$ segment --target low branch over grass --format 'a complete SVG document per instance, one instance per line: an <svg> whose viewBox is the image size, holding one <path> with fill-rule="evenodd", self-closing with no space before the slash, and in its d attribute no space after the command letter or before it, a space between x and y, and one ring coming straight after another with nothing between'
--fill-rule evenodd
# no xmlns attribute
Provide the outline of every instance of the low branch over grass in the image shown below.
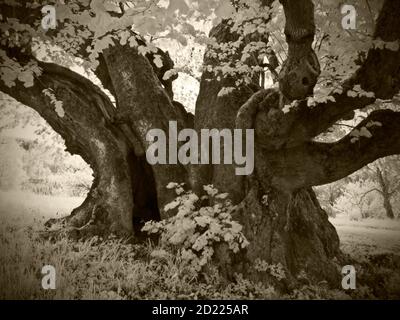
<svg viewBox="0 0 400 320"><path fill-rule="evenodd" d="M289 149L285 149L272 154L266 154L267 164L274 173L272 181L275 186L282 187L293 190L303 187L308 187L330 183L341 179L360 169L364 166L380 158L400 153L400 132L399 128L400 118L400 113L389 110L381 110L371 113L369 117L360 123L352 132L342 139L334 143L325 143L309 142L301 146ZM367 128L372 136L368 137L355 135L355 132L359 132L363 128Z"/></svg>

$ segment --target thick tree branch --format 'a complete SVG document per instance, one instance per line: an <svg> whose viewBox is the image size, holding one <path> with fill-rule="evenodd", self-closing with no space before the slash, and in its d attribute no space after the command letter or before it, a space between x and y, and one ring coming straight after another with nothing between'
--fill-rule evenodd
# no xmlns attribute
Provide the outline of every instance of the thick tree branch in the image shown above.
<svg viewBox="0 0 400 320"><path fill-rule="evenodd" d="M266 160L265 167L274 174L271 178L272 184L279 188L283 188L287 190L292 190L304 187L308 187L330 183L343 178L360 169L364 166L379 158L400 153L400 113L389 110L380 110L372 113L352 131L359 130L364 127L368 128L373 137L369 138L365 137L360 137L355 141L355 136L351 133L336 143L325 143L309 142L301 146L289 149L284 149L273 153L263 152L262 155ZM267 174L264 168L264 174ZM263 170L264 166L260 168Z"/></svg>
<svg viewBox="0 0 400 320"><path fill-rule="evenodd" d="M74 79L75 75L69 71L67 73L74 75L71 79L65 81L65 74L61 75L56 72L48 72L49 78L64 84L63 89L73 91L72 98L86 100L103 115L102 121L107 129L120 138L130 143L135 155L129 161L132 166L131 171L142 170L134 167L136 162L135 157L142 157L139 162L144 160L144 151L151 143L146 139L148 131L152 128L163 129L168 133L168 122L177 120L179 130L186 127L188 122L194 122L180 104L173 103L172 84L173 77L165 82L163 78L165 72L173 67L172 61L168 54L160 50L150 53L145 56L139 54L138 48L133 48L128 45L122 47L117 39L111 47L100 54L100 64L95 73L102 83L116 98L116 108L107 100L105 104L103 93L99 95L99 89L94 93L93 86L90 82L82 84L82 79ZM158 197L158 201L153 199L151 205L162 207L177 195L171 190L166 190L167 184L172 181L179 182L187 182L187 172L183 166L171 164L172 165L159 165L153 167L157 188L154 192ZM41 115L67 140L74 133L73 126L64 126L71 132L63 132L64 127L63 120L44 113ZM14 58L19 61L26 56L20 48L11 49L6 44L4 46L8 56ZM83 58L87 57L86 48L91 45L91 38L86 36L77 53ZM32 105L28 94L22 100L15 91L11 94L25 104ZM154 54L161 55L163 64L161 67L156 65L154 61ZM40 22L41 14L36 12L30 24L34 25ZM143 178L154 177L150 167L148 175L143 173ZM146 46L145 40L137 39L139 45ZM55 30L47 35L54 36L61 30ZM32 98L42 92L31 92ZM75 146L73 142L65 144ZM59 29L64 28L60 22ZM10 16L14 16L14 12L10 12ZM144 181L149 185L152 181ZM78 149L83 149L85 143ZM131 177L128 172L125 177ZM29 40L26 47L30 47ZM46 108L46 112L53 109ZM100 120L96 119L93 125ZM78 116L75 121L80 121ZM31 59L30 53L27 59Z"/></svg>
<svg viewBox="0 0 400 320"><path fill-rule="evenodd" d="M296 109L282 116L282 120L289 129L285 138L284 136L286 147L292 147L294 146L310 140L315 137L324 132L338 121L348 117L353 118L352 111L363 108L375 102L376 98L364 97L351 97L347 95L347 89L351 89L347 85L344 90L346 93L333 95L335 101L328 101L325 103L321 103L314 107L308 107L306 101L302 101Z"/></svg>
<svg viewBox="0 0 400 320"><path fill-rule="evenodd" d="M154 142L146 140L149 130L154 129L160 129L167 133L169 132L169 121L177 121L177 130L181 130L186 127L188 118L181 106L173 103L161 85L152 69L151 65L147 59L139 53L137 48L132 48L126 45L115 44L103 52L104 60L107 66L112 84L114 88L118 88L116 97L118 108L118 117L121 123L125 123L135 131L145 150ZM176 196L174 190L167 190L166 187L170 182L179 182L188 183L188 167L168 161L169 164L157 164L152 166L153 171L156 183L158 202L160 208L162 208ZM165 218L167 213L161 211L161 217Z"/></svg>
<svg viewBox="0 0 400 320"><path fill-rule="evenodd" d="M58 132L63 136L64 133L59 131L69 130L71 119L68 115L68 110L75 112L75 108L86 108L84 111L116 132L120 135L125 136L127 140L138 152L143 153L137 139L133 135L130 131L113 126L112 121L115 116L115 109L108 97L96 86L92 82L80 75L68 69L55 64L43 62L30 58L37 63L43 73L34 81L34 86L26 88L21 82L17 81L16 86L10 88L0 81L0 90L5 93L11 96L18 101L34 109L41 114L46 121ZM63 107L66 117L60 117L55 111L55 107L42 91L52 89L57 100L62 102ZM75 107L70 104L77 100L81 102ZM80 150L79 154L85 151Z"/></svg>
<svg viewBox="0 0 400 320"><path fill-rule="evenodd" d="M284 63L281 71L279 75L279 85L282 93L289 102L297 99L303 99L312 93L320 72L320 66L316 55L312 47L315 33L314 8L314 3L310 0L280 0L283 6L286 19L285 30L286 40L288 44L288 58Z"/></svg>
<svg viewBox="0 0 400 320"><path fill-rule="evenodd" d="M396 51L385 49L371 49L365 62L355 75L343 84L343 94L334 94L335 102L322 103L312 108L308 108L306 101L302 101L298 109L291 112L285 116L285 122L292 124L288 139L289 145L294 145L310 139L327 130L331 125L347 116L354 110L362 108L373 103L376 98L385 99L391 98L400 91L400 50ZM396 0L385 0L378 19L374 36L375 39L380 39L386 42L400 41L400 21L398 18L400 15L400 2ZM346 92L354 87L358 83L366 92L375 92L375 98L359 97L349 97Z"/></svg>
<svg viewBox="0 0 400 320"><path fill-rule="evenodd" d="M52 64L36 61L43 72L35 81L33 86L26 88L21 82L17 81L15 86L10 88L0 81L0 90L11 96L23 104L36 110L59 135L65 140L66 150L73 154L78 154L90 165L94 173L94 181L88 196L83 204L78 208L74 210L68 221L74 227L80 227L86 225L94 212L111 231L122 230L128 234L132 234L133 195L132 182L130 178L131 169L127 162L132 149L127 138L121 130L110 122L114 108L107 96L88 80L68 69Z"/></svg>
<svg viewBox="0 0 400 320"><path fill-rule="evenodd" d="M382 50L377 49L373 49L369 51L367 59L363 66L357 71L356 78L364 90L375 92L375 97L382 99L389 99L399 92L400 88L400 50L394 51L386 49ZM374 34L374 39L380 39L386 42L400 41L400 2L396 0L385 0L378 18Z"/></svg>
<svg viewBox="0 0 400 320"><path fill-rule="evenodd" d="M21 24L25 24L37 31L29 36L37 36L44 41L48 41L54 43L58 35L64 30L71 27L76 28L69 19L61 21L57 21L57 28L44 31L40 26L42 17L41 8L39 5L34 8L27 6L25 1L18 0L11 4L1 4L0 6L3 16L7 18L17 19ZM148 52L145 55L152 67L154 72L171 99L173 99L172 82L179 76L173 75L167 80L163 79L165 72L173 68L174 64L167 51L157 48L157 52ZM116 96L116 88L114 88L102 53L100 53L98 60L99 64L94 72L101 82L104 88L110 91L113 96ZM81 39L80 40L78 47L74 47L74 56L87 60L89 54L87 49L93 46L93 39L94 33L88 29L87 30L91 35ZM132 30L130 25L126 30L136 37L137 42L139 46L147 46L146 40ZM162 61L161 68L154 63L154 56L159 55ZM80 3L80 10L90 10L88 4ZM30 43L26 43L25 50L30 51ZM113 30L103 36L117 33ZM63 46L63 42L55 44ZM69 43L65 49L68 52Z"/></svg>

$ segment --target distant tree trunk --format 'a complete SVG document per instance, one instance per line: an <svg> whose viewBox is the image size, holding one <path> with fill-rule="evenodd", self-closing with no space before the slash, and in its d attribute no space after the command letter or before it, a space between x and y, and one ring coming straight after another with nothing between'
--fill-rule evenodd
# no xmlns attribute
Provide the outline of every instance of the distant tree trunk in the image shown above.
<svg viewBox="0 0 400 320"><path fill-rule="evenodd" d="M381 190L381 194L383 198L383 204L385 209L386 215L388 218L393 219L395 218L391 202L391 195L389 191L389 187L384 172L378 167L377 166L376 171L376 172Z"/></svg>

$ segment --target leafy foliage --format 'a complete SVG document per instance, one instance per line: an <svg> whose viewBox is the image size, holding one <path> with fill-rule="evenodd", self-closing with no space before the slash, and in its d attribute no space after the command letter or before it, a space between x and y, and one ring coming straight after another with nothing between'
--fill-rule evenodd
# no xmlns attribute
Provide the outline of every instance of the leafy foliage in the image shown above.
<svg viewBox="0 0 400 320"><path fill-rule="evenodd" d="M233 252L237 252L247 246L248 242L241 232L243 226L232 220L231 214L234 212L235 208L227 198L228 194L219 194L217 190L212 186L203 186L207 194L201 199L203 202L208 201L209 205L205 206L198 203L200 199L191 191L185 192L182 184L169 183L168 188L175 188L177 195L177 199L165 206L166 211L177 209L177 213L170 218L157 222L148 222L142 229L151 234L160 234L160 245L165 251L153 253L158 256L171 254L177 257L192 267L195 272L199 272L206 264L210 262L214 253L214 246L219 243L226 243Z"/></svg>

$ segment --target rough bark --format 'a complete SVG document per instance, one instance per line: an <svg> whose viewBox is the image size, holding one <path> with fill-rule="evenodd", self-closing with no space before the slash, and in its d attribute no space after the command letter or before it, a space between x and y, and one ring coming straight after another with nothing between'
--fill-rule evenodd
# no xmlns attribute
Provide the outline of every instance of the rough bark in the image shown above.
<svg viewBox="0 0 400 320"><path fill-rule="evenodd" d="M255 174L249 179L235 177L231 167L207 166L196 182L201 185L211 183L223 192L229 192L241 209L236 217L244 226L244 235L250 239L250 245L246 251L235 257L230 255L225 248L221 248L218 255L219 261L226 274L231 275L238 270L257 279L264 277L251 268L259 258L271 264L280 263L285 266L289 279L293 281L302 269L313 278L328 279L333 285L339 285L335 256L340 259L339 241L335 230L329 222L326 213L320 208L310 187L335 181L348 175L375 159L398 152L398 113L387 111L374 113L359 126L364 126L372 120L382 121L382 127L371 128L373 135L371 139L362 138L353 144L349 135L335 144L324 144L312 142L313 138L354 109L363 107L376 100L371 98L352 98L347 96L346 87L350 88L362 80L363 76L357 75L345 84L345 93L337 96L336 103L326 104L310 109L303 103L295 112L283 113L280 109L279 92L272 90L261 90L253 95L243 87L228 96L216 97L219 90L230 85L235 79L215 80L212 74L204 74L196 107L195 129L214 127L237 128L254 128L256 137L255 152ZM280 90L286 100L303 99L311 93L319 73L319 65L311 46L314 34L312 1L288 1L282 1L287 19L285 31L289 47L289 56L280 73ZM211 34L220 42L230 41L234 36L226 25L219 25ZM400 60L396 58L398 54L384 50L376 61L387 66L396 66ZM380 17L376 35L391 29ZM394 5L394 1L386 1L382 14L387 14ZM267 209L260 201L263 195L268 197ZM373 68L373 63L367 60L363 70ZM204 62L208 64L218 63L206 57ZM369 56L376 54L374 49ZM397 30L391 30L395 35Z"/></svg>
<svg viewBox="0 0 400 320"><path fill-rule="evenodd" d="M233 217L243 225L243 232L251 244L239 254L235 255L230 254L223 246L217 252L217 260L224 275L229 279L236 273L240 273L257 282L274 283L279 289L290 290L301 282L301 277L305 274L310 282L327 281L334 286L339 286L340 282L337 265L342 257L339 248L339 240L335 228L329 223L327 214L322 210L312 189L302 189L293 194L289 194L272 188L266 192L259 182L252 181L245 198L241 203L237 212ZM264 272L255 268L257 261L263 261L271 265L282 266L284 271L284 279L278 280L268 271ZM290 206L290 215L288 215L288 206Z"/></svg>
<svg viewBox="0 0 400 320"><path fill-rule="evenodd" d="M309 108L306 101L301 101L299 106L291 112L281 116L280 122L289 129L281 134L280 141L290 146L298 145L305 141L308 141L325 131L338 121L348 117L352 118L352 112L357 109L361 109L373 103L378 99L389 99L399 92L400 88L400 51L394 51L386 49L370 49L366 60L357 72L350 78L343 83L343 93L336 93L332 95L335 100L319 104L313 108ZM398 16L400 13L400 2L393 0L385 0L378 18L374 34L374 39L380 39L387 42L398 41L400 38L400 28ZM353 88L358 83L366 92L375 92L375 97L349 97L347 91Z"/></svg>
<svg viewBox="0 0 400 320"><path fill-rule="evenodd" d="M286 39L288 46L288 57L283 66L279 76L279 83L281 92L287 100L292 101L298 99L303 99L307 96L312 94L320 72L320 67L318 59L312 48L312 44L314 40L315 31L314 14L314 6L312 0L281 0L284 10L286 19L285 30Z"/></svg>
<svg viewBox="0 0 400 320"><path fill-rule="evenodd" d="M173 103L156 76L149 62L145 57L138 53L137 49L115 44L116 45L106 50L103 54L104 58L113 88L119 88L116 91L117 109L117 121L128 125L134 131L140 142L144 150L147 150L152 142L146 140L146 136L149 130L154 129L163 129L167 134L169 126L169 121L176 121L178 131L187 127L185 111ZM172 190L165 189L169 182L188 183L188 176L187 169L179 164L158 164L152 166L156 187L157 202L161 213L161 218L166 218L163 209L166 204L172 200L175 194Z"/></svg>
<svg viewBox="0 0 400 320"><path fill-rule="evenodd" d="M236 78L232 77L226 77L219 81L212 72L205 71L202 76L200 83L200 89L196 104L194 128L199 134L201 129L216 129L235 128L236 115L239 109L254 93L250 87L244 86L240 87L230 94L218 97L218 94L223 87L235 87ZM244 198L243 178L235 175L235 165L209 165L200 165L194 168L193 179L193 187L197 193L202 193L202 185L212 184L221 191L228 192L231 196L235 203ZM233 41L237 40L238 35L230 32L229 27L225 21L211 31L210 36L216 38L219 43ZM206 53L204 59L204 65L216 66L220 62L214 58L210 57Z"/></svg>
<svg viewBox="0 0 400 320"><path fill-rule="evenodd" d="M351 134L334 143L328 143L308 142L299 146L277 150L273 152L266 150L260 150L260 164L257 168L264 178L263 183L270 183L276 187L281 189L294 190L301 187L308 187L326 184L342 179L377 159L400 153L400 133L399 129L400 113L389 110L379 110L372 113L353 130L359 130L373 121L381 125L369 127L372 137L360 137L356 139Z"/></svg>
<svg viewBox="0 0 400 320"><path fill-rule="evenodd" d="M340 255L338 237L334 228L329 222L326 214L320 207L312 190L299 187L294 190L285 186L273 185L271 178L275 175L274 169L268 165L267 159L273 157L275 153L266 149L269 144L274 150L282 148L281 144L275 144L274 139L283 128L276 122L271 125L279 110L279 92L272 90L262 90L254 94L246 87L239 88L230 95L220 97L216 96L222 87L229 87L236 79L228 77L219 82L211 73L204 73L202 79L196 107L195 129L199 130L203 128L255 128L256 141L255 146L255 173L249 178L235 176L234 166L206 166L201 169L196 181L198 188L206 184L212 184L222 192L228 192L235 203L239 203L239 209L235 217L244 227L243 232L250 242L249 247L238 255L233 255L223 246L218 249L217 260L224 273L228 278L238 271L255 280L274 281L268 273L259 272L254 269L257 259L262 260L270 264L280 264L285 268L286 278L281 284L286 289L296 282L296 277L302 270L315 279L327 279L332 283L338 284L338 280L334 258ZM312 55L309 38L305 35L306 43L302 52L293 49L294 54L302 53L286 63L286 72L299 73L310 78L305 91L303 82L291 83L300 87L297 93L308 94L316 76L303 69L299 70L300 61ZM210 33L220 42L226 42L235 39L235 34L230 33L229 28L226 24L221 24ZM208 58L206 53L205 64L210 65L219 63ZM266 196L268 200L266 205L261 202ZM287 78L281 74L281 82ZM301 39L292 46L297 46ZM292 93L288 92L287 96L291 97ZM284 148L281 152L286 152Z"/></svg>
<svg viewBox="0 0 400 320"><path fill-rule="evenodd" d="M87 198L82 205L73 211L71 216L66 219L72 232L79 236L89 233L107 233L112 232L123 235L132 235L132 217L133 203L132 186L130 178L130 167L128 163L128 156L131 146L124 133L109 122L106 109L112 112L114 108L107 97L89 81L69 70L56 65L38 62L43 72L33 87L26 88L20 83L10 89L0 82L0 89L22 103L34 109L49 123L52 128L64 138L67 149L71 154L78 154L90 165L94 173L94 181ZM55 107L42 91L51 89L57 99L63 102L64 116L62 117L56 112Z"/></svg>

